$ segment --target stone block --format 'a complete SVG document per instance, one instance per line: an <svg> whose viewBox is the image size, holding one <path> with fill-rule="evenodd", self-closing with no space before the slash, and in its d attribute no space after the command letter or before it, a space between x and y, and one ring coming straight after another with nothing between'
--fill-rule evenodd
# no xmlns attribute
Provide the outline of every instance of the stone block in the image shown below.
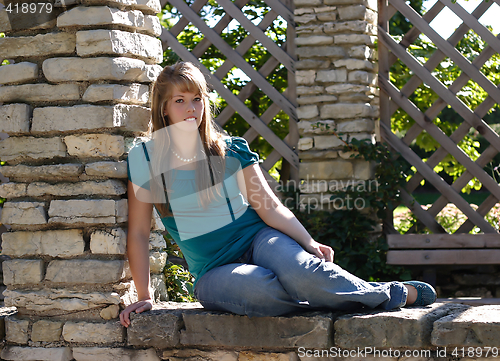
<svg viewBox="0 0 500 361"><path fill-rule="evenodd" d="M219 350L209 351L205 351L194 349L173 349L171 350L164 350L162 355L162 359L167 360L192 360L215 361L239 361L238 352L234 351L227 351Z"/></svg>
<svg viewBox="0 0 500 361"><path fill-rule="evenodd" d="M115 201L107 199L96 199L92 200L51 200L48 213L50 217L60 216L71 217L98 217L115 216Z"/></svg>
<svg viewBox="0 0 500 361"><path fill-rule="evenodd" d="M297 6L309 6L322 5L322 0L294 0L294 5Z"/></svg>
<svg viewBox="0 0 500 361"><path fill-rule="evenodd" d="M150 234L149 243L149 250L158 249L163 251L166 247L166 242L164 236L160 233L155 232L151 232Z"/></svg>
<svg viewBox="0 0 500 361"><path fill-rule="evenodd" d="M337 14L334 12L330 12L328 13L321 13L317 14L317 19L320 21L326 22L327 21L335 21L337 18Z"/></svg>
<svg viewBox="0 0 500 361"><path fill-rule="evenodd" d="M374 178L375 173L374 164L371 163L367 161L363 161L359 160L354 163L354 178L364 180L369 180Z"/></svg>
<svg viewBox="0 0 500 361"><path fill-rule="evenodd" d="M30 57L37 56L39 57L61 55L69 55L74 53L76 45L76 38L75 34L63 32L40 34L33 36L26 36L8 37L0 38L0 58L4 59L8 59L20 57Z"/></svg>
<svg viewBox="0 0 500 361"><path fill-rule="evenodd" d="M297 98L297 103L300 105L316 103L329 102L327 103L334 102L338 99L336 96L330 95L321 95L321 96L301 97Z"/></svg>
<svg viewBox="0 0 500 361"><path fill-rule="evenodd" d="M23 161L28 161L42 159L48 159L66 156L66 148L61 139L57 137L47 138L23 137L10 137L0 142L0 159L1 159L9 164L17 163Z"/></svg>
<svg viewBox="0 0 500 361"><path fill-rule="evenodd" d="M84 253L84 243L82 230L78 229L71 229L69 230L55 230L27 232L28 231L7 232L2 234L2 253L13 257L17 257L39 255L55 257L70 257L80 255Z"/></svg>
<svg viewBox="0 0 500 361"><path fill-rule="evenodd" d="M5 305L21 308L34 312L43 312L55 310L74 311L81 311L111 305L117 305L121 302L118 293L108 292L93 292L88 293L73 291L66 289L57 289L45 288L40 290L12 290L8 289L4 291L5 301Z"/></svg>
<svg viewBox="0 0 500 361"><path fill-rule="evenodd" d="M306 37L299 37L295 39L295 42L297 46L311 46L328 45L333 44L333 37L329 36L310 36Z"/></svg>
<svg viewBox="0 0 500 361"><path fill-rule="evenodd" d="M369 72L358 70L354 71L349 72L348 77L348 81L351 82L358 82L362 84L365 84L375 86L376 84L377 74Z"/></svg>
<svg viewBox="0 0 500 361"><path fill-rule="evenodd" d="M40 260L13 259L15 260L7 260L2 263L3 274L3 278L4 284L9 285L17 285L36 284L42 281L44 271L43 262L44 261Z"/></svg>
<svg viewBox="0 0 500 361"><path fill-rule="evenodd" d="M124 230L120 228L116 228L109 230L99 230L95 231L91 234L90 241L90 248L92 253L99 254L117 254L124 255L126 252L126 248L127 236Z"/></svg>
<svg viewBox="0 0 500 361"><path fill-rule="evenodd" d="M101 57L91 58L65 57L63 58L53 58L45 60L42 65L43 72L46 78L52 82L79 81L87 81L94 82L102 80L119 81L128 81L149 82L153 81L158 74L157 69L152 66L147 67L144 61L125 57Z"/></svg>
<svg viewBox="0 0 500 361"><path fill-rule="evenodd" d="M109 320L113 319L118 318L120 310L120 307L117 305L111 305L101 310L100 313L101 318L106 319L104 320Z"/></svg>
<svg viewBox="0 0 500 361"><path fill-rule="evenodd" d="M38 225L47 223L47 215L44 206L45 204L41 202L5 202L3 208L0 219L0 223L11 225Z"/></svg>
<svg viewBox="0 0 500 361"><path fill-rule="evenodd" d="M27 195L27 184L25 183L18 183L9 182L5 183L0 183L0 197L9 199L12 198L26 197Z"/></svg>
<svg viewBox="0 0 500 361"><path fill-rule="evenodd" d="M76 46L77 54L82 57L93 56L104 54L118 56L123 56L138 57L151 62L158 63L163 60L163 53L161 41L155 37L149 35L118 30L89 30L76 32Z"/></svg>
<svg viewBox="0 0 500 361"><path fill-rule="evenodd" d="M307 14L299 16L294 16L294 21L299 24L307 24L307 23L316 21L316 15L312 14Z"/></svg>
<svg viewBox="0 0 500 361"><path fill-rule="evenodd" d="M296 49L296 55L300 58L323 57L327 57L331 59L338 58L345 58L345 51L343 47L337 46L312 46L310 47L301 47Z"/></svg>
<svg viewBox="0 0 500 361"><path fill-rule="evenodd" d="M299 8L294 10L294 15L297 15L310 14L314 13L314 9L310 8Z"/></svg>
<svg viewBox="0 0 500 361"><path fill-rule="evenodd" d="M330 94L337 94L341 95L347 93L360 93L360 92L364 93L369 92L370 88L369 87L365 85L353 84L333 84L335 85L326 86L325 91Z"/></svg>
<svg viewBox="0 0 500 361"><path fill-rule="evenodd" d="M3 360L11 360L18 361L16 360L31 361L71 361L73 358L71 348L67 347L49 347L45 348L41 347L25 347L11 346L7 346L1 351L1 356Z"/></svg>
<svg viewBox="0 0 500 361"><path fill-rule="evenodd" d="M340 132L372 132L374 129L374 120L370 119L357 119L355 120L339 122L337 125L337 130Z"/></svg>
<svg viewBox="0 0 500 361"><path fill-rule="evenodd" d="M112 157L119 158L124 152L124 143L123 136L119 135L101 134L87 134L83 135L65 136L64 141L67 147L69 155L83 158L90 157Z"/></svg>
<svg viewBox="0 0 500 361"><path fill-rule="evenodd" d="M122 181L115 180L107 180L103 181L89 181L66 183L53 184L42 182L35 182L28 185L27 194L31 197L37 197L46 195L65 196L90 195L111 195L109 196L120 195L126 193L126 188Z"/></svg>
<svg viewBox="0 0 500 361"><path fill-rule="evenodd" d="M352 162L338 159L330 161L312 162L302 162L299 171L299 176L301 179L310 178L314 175L316 179L342 179L351 178L353 175L353 166Z"/></svg>
<svg viewBox="0 0 500 361"><path fill-rule="evenodd" d="M366 6L359 4L360 5L355 5L339 7L338 9L339 17L340 20L365 20L367 15L367 10Z"/></svg>
<svg viewBox="0 0 500 361"><path fill-rule="evenodd" d="M144 350L137 350L122 348L94 347L73 347L73 358L77 361L118 361L116 360L125 361L160 361L160 359L157 355L155 349L151 348Z"/></svg>
<svg viewBox="0 0 500 361"><path fill-rule="evenodd" d="M347 71L344 69L338 69L336 70L320 70L317 72L316 79L317 82L329 83L332 82L345 82L347 79Z"/></svg>
<svg viewBox="0 0 500 361"><path fill-rule="evenodd" d="M128 345L139 347L153 347L162 349L179 346L180 342L180 331L183 326L181 311L154 310L143 313L138 314L134 313L130 314L131 323L127 330Z"/></svg>
<svg viewBox="0 0 500 361"><path fill-rule="evenodd" d="M374 46L376 37L364 34L343 34L341 35L335 35L334 38L334 43L337 44L352 44L356 45L360 44L364 44Z"/></svg>
<svg viewBox="0 0 500 361"><path fill-rule="evenodd" d="M168 256L169 255L165 252L154 251L149 253L149 258L150 272L154 274L162 273L165 267L167 260Z"/></svg>
<svg viewBox="0 0 500 361"><path fill-rule="evenodd" d="M19 63L4 65L0 67L0 84L7 84L29 82L33 82L37 80L38 76L38 66L36 63L24 62L19 62Z"/></svg>
<svg viewBox="0 0 500 361"><path fill-rule="evenodd" d="M333 12L338 8L335 6L323 6L321 7L314 7L314 12L319 14L320 13L329 13Z"/></svg>
<svg viewBox="0 0 500 361"><path fill-rule="evenodd" d="M104 284L118 282L122 277L124 266L124 261L120 260L114 260L106 261L90 259L76 259L72 260L52 260L48 265L46 273L45 280L56 283L87 284Z"/></svg>
<svg viewBox="0 0 500 361"><path fill-rule="evenodd" d="M322 150L326 149L342 147L345 143L335 135L316 135L318 136L314 136L314 148Z"/></svg>
<svg viewBox="0 0 500 361"><path fill-rule="evenodd" d="M238 361L299 361L299 357L295 352L283 353L260 352L246 351L241 351L238 357Z"/></svg>
<svg viewBox="0 0 500 361"><path fill-rule="evenodd" d="M61 132L73 130L100 130L103 128L115 128L119 127L131 131L143 131L147 130L150 113L149 109L141 106L117 104L113 106L81 105L77 105L69 107L51 107L35 108L33 112L32 130L32 134L48 132Z"/></svg>
<svg viewBox="0 0 500 361"><path fill-rule="evenodd" d="M296 29L296 34L298 35L307 34L311 35L312 34L324 35L323 28L323 24L319 24L321 25L302 25Z"/></svg>
<svg viewBox="0 0 500 361"><path fill-rule="evenodd" d="M29 166L25 165L9 166L3 166L1 171L4 176L9 177L11 181L21 180L23 181L42 180L51 180L74 179L80 175L83 171L84 165L80 164L74 164L66 163L68 164L45 165Z"/></svg>
<svg viewBox="0 0 500 361"><path fill-rule="evenodd" d="M111 0L106 2L110 4L110 5L114 5L120 7L124 5L133 9L140 10L147 13L159 13L161 10L161 5L159 0ZM102 5L102 0L82 0L83 5Z"/></svg>
<svg viewBox="0 0 500 361"><path fill-rule="evenodd" d="M48 84L38 83L36 84L8 85L0 87L0 102L14 102L18 101L27 102L40 102L61 101L80 100L80 95L79 86L76 84Z"/></svg>
<svg viewBox="0 0 500 361"><path fill-rule="evenodd" d="M334 66L338 68L339 67L346 67L347 70L361 69L368 70L373 70L374 68L373 63L367 60L355 59L342 59L334 61Z"/></svg>
<svg viewBox="0 0 500 361"><path fill-rule="evenodd" d="M329 34L330 33L368 33L371 26L373 26L364 20L356 20L352 21L330 22L324 24L324 32Z"/></svg>
<svg viewBox="0 0 500 361"><path fill-rule="evenodd" d="M306 106L302 106L296 109L298 119L310 119L315 117L319 115L318 107L315 105L310 105Z"/></svg>
<svg viewBox="0 0 500 361"><path fill-rule="evenodd" d="M354 58L368 59L372 59L373 58L375 54L375 50L365 45L358 46L360 45L356 46L352 46L348 51L348 56Z"/></svg>
<svg viewBox="0 0 500 361"><path fill-rule="evenodd" d="M140 29L149 34L158 37L161 35L163 29L160 22L159 18L155 15L145 15L144 27L140 28Z"/></svg>
<svg viewBox="0 0 500 361"><path fill-rule="evenodd" d="M297 89L297 94L300 95L314 95L323 94L325 88L322 86L298 86Z"/></svg>
<svg viewBox="0 0 500 361"><path fill-rule="evenodd" d="M144 29L145 21L143 12L137 10L123 11L117 8L113 8L106 6L77 6L59 15L57 19L57 28L75 27L79 28L81 27L109 25L119 25L131 28L132 31L140 28Z"/></svg>
<svg viewBox="0 0 500 361"><path fill-rule="evenodd" d="M137 79L138 82L146 82L150 83L156 81L156 79L161 72L163 68L159 65L155 64L151 65L146 64L143 68L143 71Z"/></svg>
<svg viewBox="0 0 500 361"><path fill-rule="evenodd" d="M331 118L332 119L346 119L350 118L371 117L376 117L376 110L369 104L336 103L338 104L327 104L320 107L320 117L323 119Z"/></svg>
<svg viewBox="0 0 500 361"><path fill-rule="evenodd" d="M128 220L128 200L126 199L121 199L115 202L115 208L116 222L118 223L127 222ZM161 220L158 220L161 224L163 229L161 230L165 230L162 223L161 222ZM153 212L154 215L157 212Z"/></svg>
<svg viewBox="0 0 500 361"><path fill-rule="evenodd" d="M458 304L434 304L431 306L416 308L403 308L397 311L375 311L368 314L353 314L340 317L335 323L335 345L342 348L372 347L401 348L410 346L414 348L426 348L431 347L431 332L434 322L448 315L464 312L469 307Z"/></svg>
<svg viewBox="0 0 500 361"><path fill-rule="evenodd" d="M108 84L93 84L88 87L83 96L83 100L86 102L94 102L109 101L130 104L142 105L147 103L149 98L149 90L148 86L136 83L130 85Z"/></svg>
<svg viewBox="0 0 500 361"><path fill-rule="evenodd" d="M88 176L96 176L112 178L127 178L127 166L126 161L120 161L116 162L108 161L89 163L85 165L85 174Z"/></svg>
<svg viewBox="0 0 500 361"><path fill-rule="evenodd" d="M155 302L168 301L168 292L166 282L166 278L164 274L151 274L150 277L150 286L153 291L153 298Z"/></svg>
<svg viewBox="0 0 500 361"><path fill-rule="evenodd" d="M300 138L298 142L298 149L302 151L305 150L312 149L314 145L314 139L311 137L302 137L304 138Z"/></svg>
<svg viewBox="0 0 500 361"><path fill-rule="evenodd" d="M305 69L325 69L329 67L330 63L330 61L326 60L304 59L306 60L301 60L295 63L295 65L296 69L300 70Z"/></svg>
<svg viewBox="0 0 500 361"><path fill-rule="evenodd" d="M35 342L55 342L59 341L62 333L62 328L64 323L61 321L40 320L33 323L31 335L31 340Z"/></svg>
<svg viewBox="0 0 500 361"><path fill-rule="evenodd" d="M333 328L332 315L328 314L303 315L287 317L259 317L249 318L245 316L207 312L195 314L183 314L185 329L181 330L181 344L185 346L238 347L253 347L278 349L279 348L295 348L299 346L305 347L326 348L330 346Z"/></svg>
<svg viewBox="0 0 500 361"><path fill-rule="evenodd" d="M28 344L28 336L29 320L20 319L14 316L9 316L5 318L6 337L6 341L19 344Z"/></svg>
<svg viewBox="0 0 500 361"><path fill-rule="evenodd" d="M331 134L334 130L335 126L335 122L333 120L329 120L307 121L301 120L298 124L299 134L303 135L304 134Z"/></svg>
<svg viewBox="0 0 500 361"><path fill-rule="evenodd" d="M304 70L300 71L296 71L295 75L297 84L301 84L310 85L314 84L315 77L316 73L314 70Z"/></svg>
<svg viewBox="0 0 500 361"><path fill-rule="evenodd" d="M28 104L9 104L7 105L0 106L0 132L8 133L9 135L13 135L24 134L29 133L29 124L31 109ZM0 87L0 92L4 87ZM4 67L2 66L0 69Z"/></svg>
<svg viewBox="0 0 500 361"><path fill-rule="evenodd" d="M124 341L124 329L117 320L116 322L99 323L83 322L66 322L63 327L62 335L65 341L69 342L82 343L110 344L112 343Z"/></svg>
<svg viewBox="0 0 500 361"><path fill-rule="evenodd" d="M326 151L303 151L299 152L299 159L310 160L317 160L334 159L338 157L338 151L328 150Z"/></svg>
<svg viewBox="0 0 500 361"><path fill-rule="evenodd" d="M482 306L472 307L468 309L459 309L455 312L439 319L434 322L431 336L432 344L436 346L459 347L477 347L498 347L498 342L500 335L500 306L496 305L491 305L487 306Z"/></svg>

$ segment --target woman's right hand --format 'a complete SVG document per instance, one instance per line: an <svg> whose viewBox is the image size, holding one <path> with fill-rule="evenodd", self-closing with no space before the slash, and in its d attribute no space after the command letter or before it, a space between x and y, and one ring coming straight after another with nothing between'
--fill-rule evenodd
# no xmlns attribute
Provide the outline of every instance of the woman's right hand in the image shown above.
<svg viewBox="0 0 500 361"><path fill-rule="evenodd" d="M140 313L146 311L153 309L152 308L153 301L150 299L146 299L134 303L130 305L126 308L120 313L120 322L124 327L128 327L130 324L130 320L129 316L131 312Z"/></svg>

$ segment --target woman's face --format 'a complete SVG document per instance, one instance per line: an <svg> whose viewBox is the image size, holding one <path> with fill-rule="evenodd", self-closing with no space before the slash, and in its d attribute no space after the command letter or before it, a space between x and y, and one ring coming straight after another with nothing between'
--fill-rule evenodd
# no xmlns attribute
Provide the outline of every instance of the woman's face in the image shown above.
<svg viewBox="0 0 500 361"><path fill-rule="evenodd" d="M164 115L169 117L170 125L176 125L175 128L186 131L190 131L197 130L201 123L204 112L204 104L202 96L198 93L182 92L175 88L172 94L172 98L168 100L164 110Z"/></svg>

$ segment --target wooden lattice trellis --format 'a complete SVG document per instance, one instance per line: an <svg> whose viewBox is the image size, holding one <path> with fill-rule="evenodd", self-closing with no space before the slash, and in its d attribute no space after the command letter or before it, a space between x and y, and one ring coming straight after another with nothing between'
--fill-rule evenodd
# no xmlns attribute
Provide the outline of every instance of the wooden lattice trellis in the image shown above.
<svg viewBox="0 0 500 361"><path fill-rule="evenodd" d="M484 217L493 206L500 201L500 185L483 169L500 151L500 136L482 119L495 104L500 102L500 88L483 75L480 69L495 53L500 53L500 34L497 38L477 20L495 3L500 4L500 0L482 1L473 12L469 13L459 5L449 0L439 0L423 17L402 0L379 0L379 83L381 90L380 102L381 120L380 125L382 138L416 168L418 173L412 177L402 192L402 201L433 234L416 235L413 228L403 235L396 231L390 222L386 223L389 243L388 264L473 264L498 263L500 258L500 236ZM443 39L429 24L445 6L452 10L463 22L447 40ZM468 218L454 234L447 234L435 217L448 203L454 203ZM491 144L477 160L473 160L456 145L466 136L472 126ZM471 28L489 45L472 62L468 61L455 47ZM449 153L468 170L450 185L433 170ZM459 193L475 176L491 194L475 211ZM472 79L488 93L488 97L473 111L455 95ZM441 145L425 162L408 146L424 130ZM448 104L464 120L451 136L447 136L433 121ZM423 32L438 48L424 65L406 50L419 37ZM431 183L442 195L427 211L411 195L423 179ZM462 73L448 88L431 73L447 57L461 68ZM423 112L410 99L413 92L424 82L440 97L433 105ZM414 25L399 43L388 33L388 21L398 11ZM415 75L399 90L389 79L390 68L399 58ZM401 139L391 131L391 116L400 108L416 121ZM474 235L466 234L477 225L484 234Z"/></svg>
<svg viewBox="0 0 500 361"><path fill-rule="evenodd" d="M212 28L197 13L207 4L207 0L195 0L190 6L183 0L168 0L182 15L178 22L169 30L164 28L160 37L164 48L169 47L184 60L195 63L208 77L209 85L230 104L214 119L222 127L236 111L252 127L242 136L250 143L260 134L274 149L261 165L265 175L272 188L276 190L276 182L267 172L283 157L281 176L280 182L291 180L298 181L299 158L293 149L297 146L299 137L296 110L296 90L294 64L294 43L295 33L293 15L293 1L264 0L273 9L261 18L259 25L254 25L241 10L249 0L217 0L218 5L222 7L225 13ZM249 34L236 48L232 47L219 35L234 18ZM260 69L255 69L242 57L258 40L272 56L267 61ZM236 66L251 79L240 91L237 96L220 81ZM251 111L244 103L258 88L274 102L260 117ZM266 30L279 15L287 22L287 36L285 46L281 47L265 34ZM228 59L212 74L199 60L212 44ZM190 22L203 34L204 38L190 51L178 41L177 37ZM289 134L282 140L267 126L282 109L289 117ZM280 94L266 79L281 64L287 68L288 84L286 91ZM162 0L162 8L168 1Z"/></svg>

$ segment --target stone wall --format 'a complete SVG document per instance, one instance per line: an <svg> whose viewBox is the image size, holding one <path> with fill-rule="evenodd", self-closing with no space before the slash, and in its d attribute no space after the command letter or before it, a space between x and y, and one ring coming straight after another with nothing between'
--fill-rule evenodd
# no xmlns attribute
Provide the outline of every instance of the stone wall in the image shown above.
<svg viewBox="0 0 500 361"><path fill-rule="evenodd" d="M333 210L336 205L332 204L328 191L333 191L337 189L341 181L345 183L373 179L373 169L369 162L350 159L351 152L343 152L344 141L354 138L361 139L375 139L375 125L378 114L378 91L376 87L377 66L374 47L377 17L377 2L373 0L295 0L295 20L297 24L296 54L298 58L296 76L297 82L299 129L301 137L299 141L299 154L300 162L299 177L304 180L302 190L304 202L317 209Z"/></svg>
<svg viewBox="0 0 500 361"><path fill-rule="evenodd" d="M150 115L149 92L151 83L160 72L163 53L159 36L161 27L156 13L160 11L159 0L102 1L96 0L71 0L55 4L52 15L41 21L12 22L5 10L0 11L0 32L5 32L6 38L0 38L0 61L7 58L11 64L0 66L0 131L10 136L0 142L0 159L7 163L1 170L10 182L0 184L0 196L7 199L2 211L0 223L10 225L10 231L2 234L2 255L10 257L3 262L3 271L5 306L17 308L5 316L5 342L22 347L54 347L62 345L125 345L125 333L117 318L121 307L129 304L137 298L125 257L127 228L126 155L136 139L147 131ZM167 257L159 221L153 219L150 241L150 255L152 287L156 300L166 300L165 280L162 273ZM31 359L15 352L2 355L3 359ZM60 347L53 355L67 355L66 349ZM56 359L60 356L37 356L37 360ZM52 355L48 349L40 349L38 355Z"/></svg>

